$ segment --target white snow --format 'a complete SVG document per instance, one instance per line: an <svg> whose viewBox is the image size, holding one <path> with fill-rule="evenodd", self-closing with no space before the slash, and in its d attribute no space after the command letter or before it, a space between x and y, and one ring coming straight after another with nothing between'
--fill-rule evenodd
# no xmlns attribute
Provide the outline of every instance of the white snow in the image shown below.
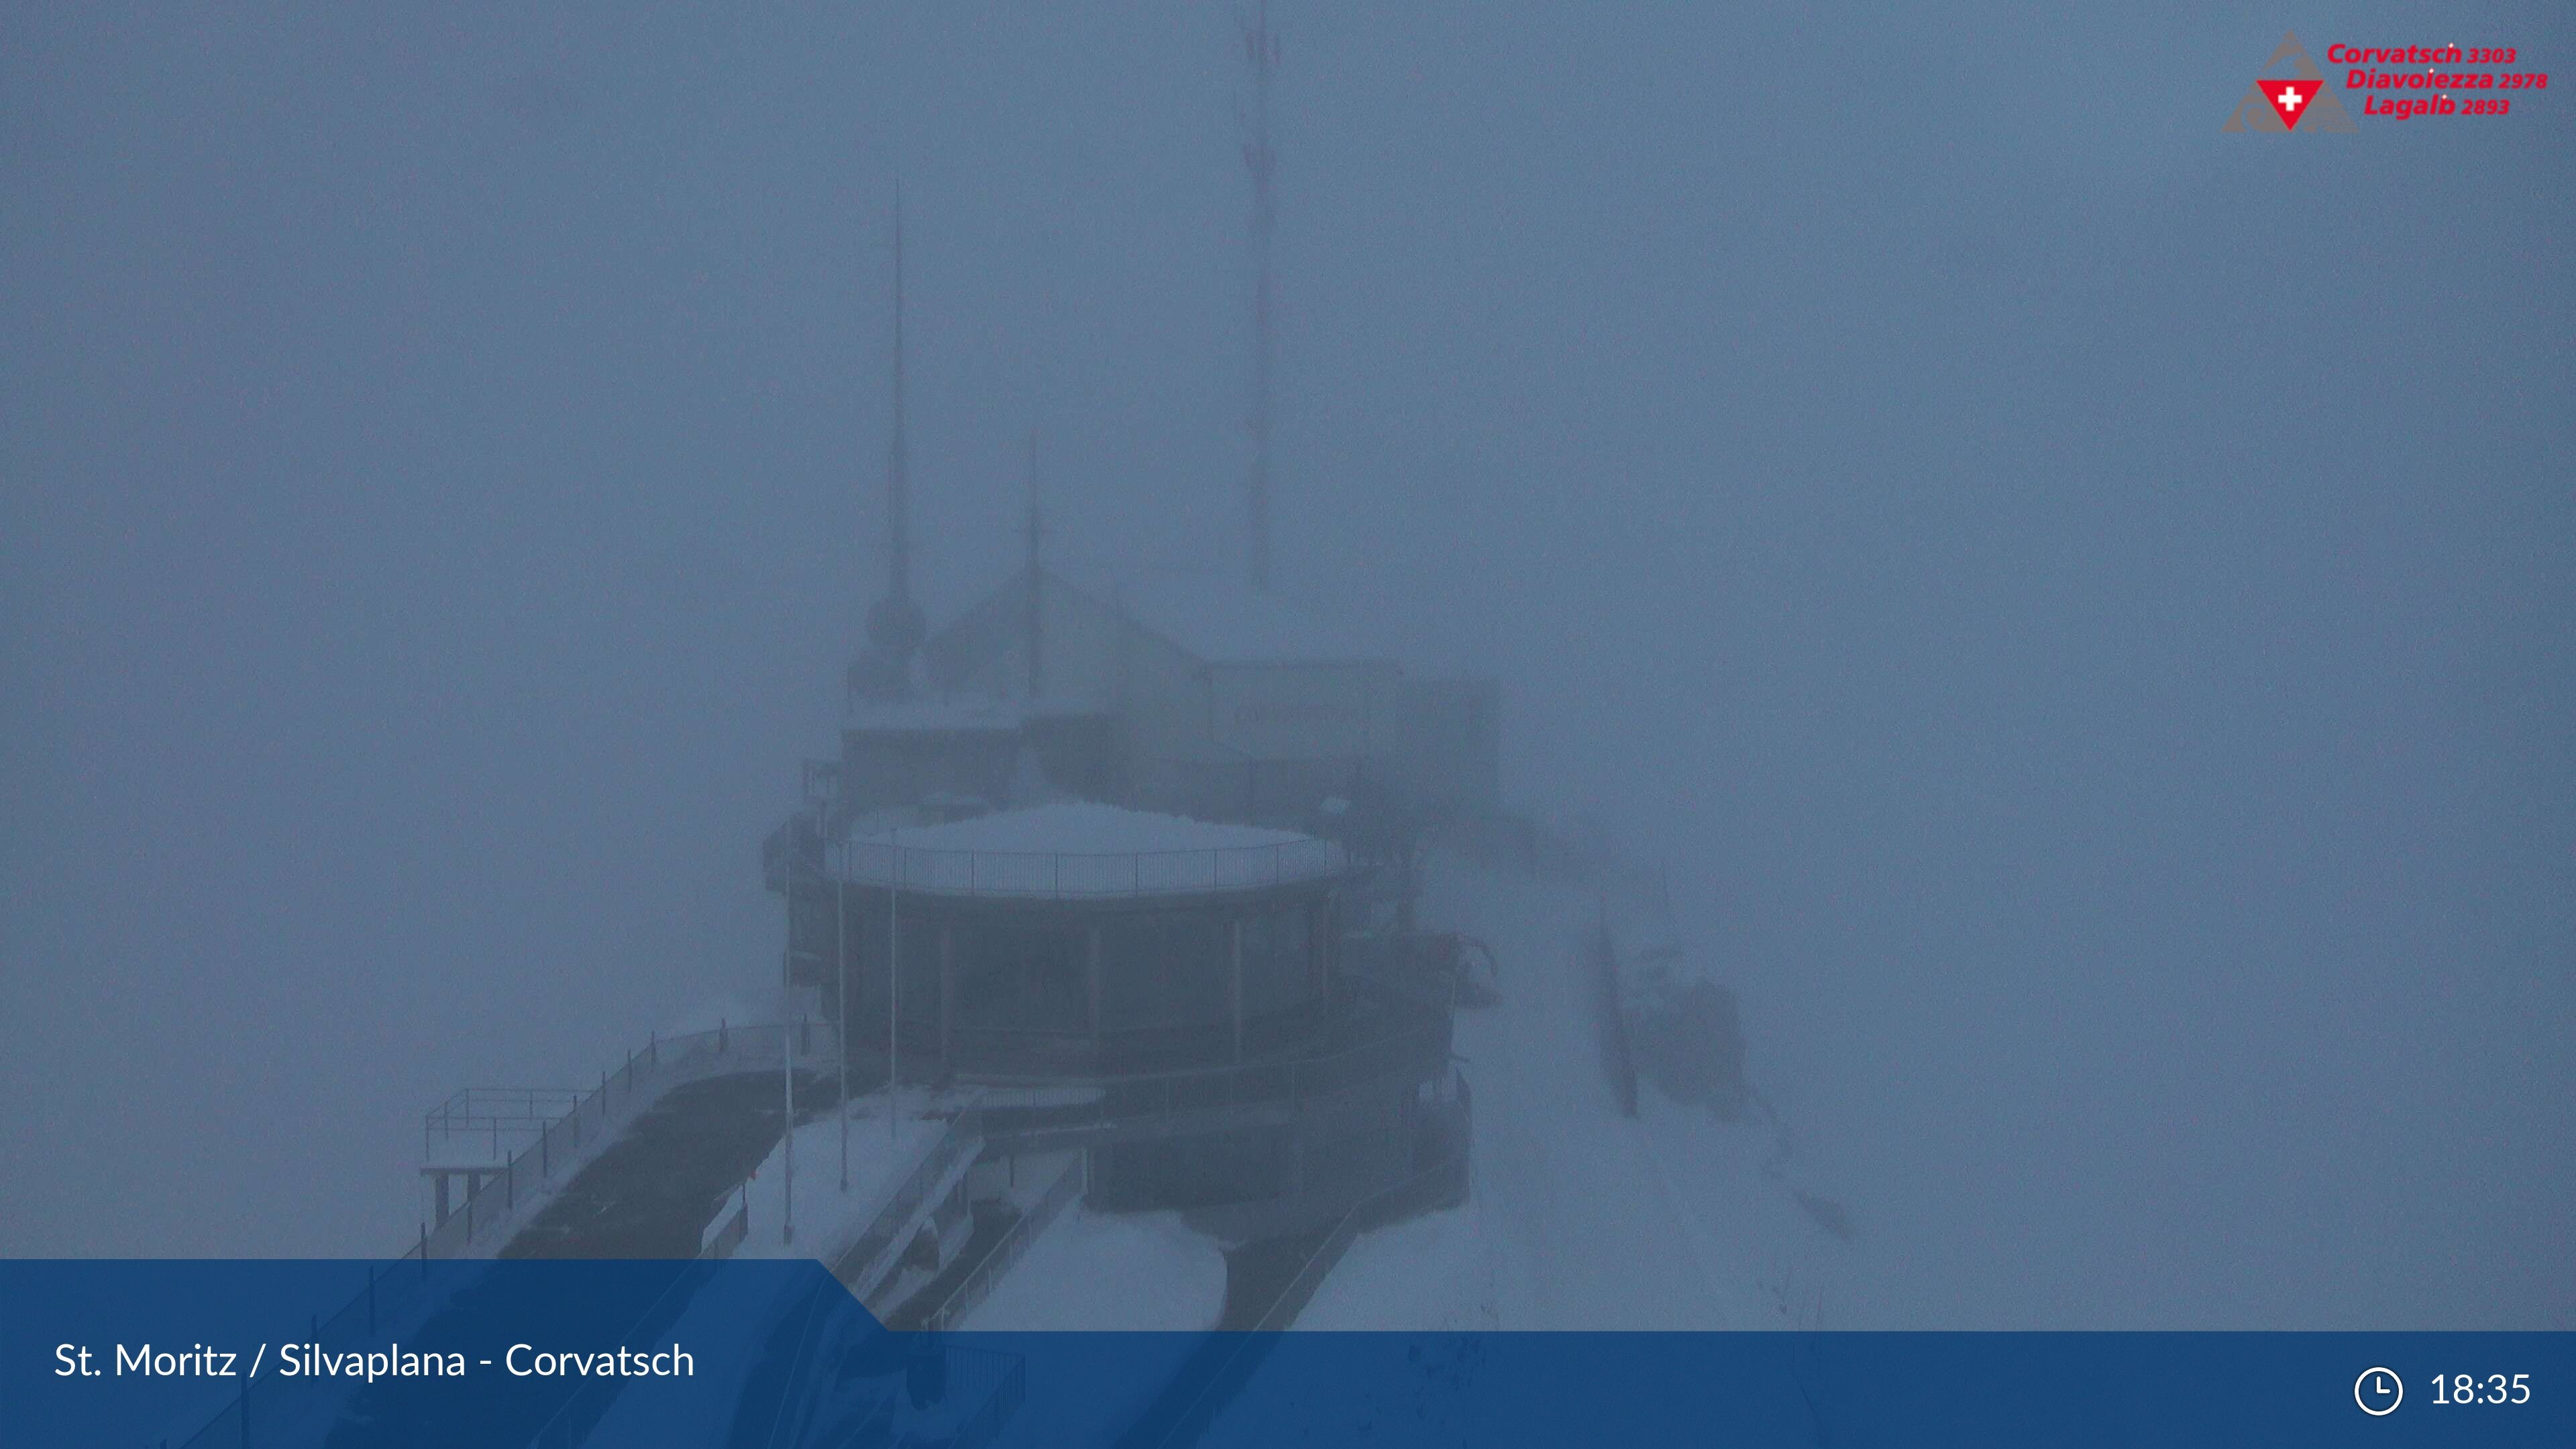
<svg viewBox="0 0 2576 1449"><path fill-rule="evenodd" d="M1830 1315L1829 1283L1850 1264L1853 1248L1811 1222L1777 1169L1778 1143L1769 1125L1724 1125L1703 1109L1678 1106L1645 1087L1637 1120L1621 1116L1604 1073L1592 1003L1577 946L1599 907L1594 894L1440 857L1434 860L1421 913L1427 927L1461 929L1489 940L1499 957L1501 1005L1459 1013L1456 1040L1473 1096L1475 1140L1469 1204L1361 1236L1297 1320L1298 1329L1679 1329L1807 1326Z"/></svg>
<svg viewBox="0 0 2576 1449"><path fill-rule="evenodd" d="M1301 843L1313 839L1297 832L1207 821L1086 802L1070 801L984 815L966 820L901 831L900 844L907 849L984 851L998 853L1131 854L1252 848ZM879 832L866 838L878 844L889 838Z"/></svg>
<svg viewBox="0 0 2576 1449"><path fill-rule="evenodd" d="M787 1202L786 1142L775 1145L744 1186L750 1202L750 1231L733 1256L747 1258L829 1258L854 1241L916 1164L947 1129L946 1121L921 1115L928 1104L924 1093L908 1090L894 1125L888 1126L884 1093L852 1099L849 1127L849 1187L841 1188L841 1126L833 1117L805 1124L796 1129L794 1176L795 1240L782 1242L783 1215ZM717 1213L717 1225L730 1218L739 1195Z"/></svg>
<svg viewBox="0 0 2576 1449"><path fill-rule="evenodd" d="M729 1443L755 1354L721 1351L749 1323L773 1323L796 1309L812 1285L758 1274L718 1274L693 1297L669 1332L656 1340L690 1348L696 1369L692 1379L639 1379L622 1382L600 1421L583 1442L598 1449L642 1443ZM980 1402L949 1398L918 1410L910 1404L899 1368L883 1372L859 1377L808 1376L792 1401L776 1405L776 1423L787 1442L844 1442L847 1427L874 1418L884 1426L887 1443L944 1443ZM809 1350L811 1363L846 1363L851 1342L879 1331L852 1314L831 1319L833 1335ZM843 1434L825 1433L821 1425L842 1425Z"/></svg>
<svg viewBox="0 0 2576 1449"><path fill-rule="evenodd" d="M853 1099L849 1127L849 1188L840 1188L840 1121L830 1117L803 1125L794 1132L796 1233L793 1244L781 1241L781 1211L786 1202L785 1141L773 1148L748 1183L752 1230L732 1255L737 1258L830 1258L855 1239L947 1127L945 1115L964 1103L958 1096L906 1090L888 1122L888 1098L883 1092ZM728 1431L746 1369L743 1355L697 1352L698 1384L678 1393L652 1380L626 1386L586 1442L603 1447L652 1438L658 1442L721 1442ZM718 1275L691 1302L662 1341L691 1345L724 1341L744 1321L771 1321L790 1307L806 1286L764 1275ZM893 1402L897 1423L930 1438L966 1405L935 1405L926 1415L899 1401L900 1378L841 1386L843 1396ZM720 1208L715 1225L728 1219L740 1197Z"/></svg>
<svg viewBox="0 0 2576 1449"><path fill-rule="evenodd" d="M1193 1332L1212 1328L1223 1309L1226 1275L1223 1253L1213 1240L1185 1225L1177 1213L1102 1213L1078 1205L1065 1211L1037 1240L960 1327L977 1331L1075 1331L1104 1329Z"/></svg>
<svg viewBox="0 0 2576 1449"><path fill-rule="evenodd" d="M1224 1307L1225 1265L1217 1243L1186 1226L1177 1213L1104 1214L1076 1204L1058 1218L960 1326L972 1332L1144 1330L1155 1334L1120 1344L1118 1375L1134 1389L1124 1397L1104 1393L1102 1381L1067 1382L1086 1368L1082 1354L1046 1351L1028 1357L1028 1402L1070 1409L1020 1415L1004 1434L1003 1444L1040 1446L1111 1441L1132 1423L1214 1325ZM991 1340L996 1348L1015 1349L1012 1339Z"/></svg>

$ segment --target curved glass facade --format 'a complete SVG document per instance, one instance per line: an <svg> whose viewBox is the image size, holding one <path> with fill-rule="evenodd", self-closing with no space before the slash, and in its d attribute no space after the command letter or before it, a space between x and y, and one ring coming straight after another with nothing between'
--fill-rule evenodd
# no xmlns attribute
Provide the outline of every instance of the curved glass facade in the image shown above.
<svg viewBox="0 0 2576 1449"><path fill-rule="evenodd" d="M1326 898L1310 890L1230 895L1148 907L1018 903L907 895L898 903L902 1021L910 1048L936 1050L942 1041L996 1069L1009 1069L1013 1042L1029 1042L1033 1072L1059 1068L1065 1047L1113 1048L1123 1042L1166 1037L1186 1056L1220 1059L1233 1054L1235 1026L1276 1022L1319 1003L1324 995ZM843 911L853 1039L865 1041L886 1018L889 939L885 893L852 888ZM835 1011L838 963L825 961L819 971L826 1016Z"/></svg>

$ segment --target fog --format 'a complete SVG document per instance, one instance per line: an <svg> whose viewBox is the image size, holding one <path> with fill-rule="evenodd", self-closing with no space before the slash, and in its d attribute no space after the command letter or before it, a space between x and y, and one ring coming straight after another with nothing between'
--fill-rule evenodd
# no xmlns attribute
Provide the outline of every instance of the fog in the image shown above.
<svg viewBox="0 0 2576 1449"><path fill-rule="evenodd" d="M1506 790L1544 815L1596 819L1669 868L1680 913L1743 996L1755 1074L1868 1244L1829 1323L1949 1327L2576 1327L2576 255L2568 98L2544 92L2502 118L2367 122L2352 136L2219 133L2286 22L2275 13L2086 20L2002 5L1837 21L1707 6L1327 6L1280 0L1279 576L1420 668L1493 672L1507 691ZM0 1089L0 1255L376 1254L414 1232L419 1114L463 1083L585 1081L647 1033L774 983L781 928L756 852L830 728L879 565L891 210L906 211L916 575L936 620L1011 567L1026 438L1035 429L1062 559L1230 567L1239 558L1249 311L1236 16L1224 6L958 6L557 10L539 18L19 6L0 14ZM2576 52L2563 6L2374 6L2293 18L2305 43L2513 43L2543 68Z"/></svg>

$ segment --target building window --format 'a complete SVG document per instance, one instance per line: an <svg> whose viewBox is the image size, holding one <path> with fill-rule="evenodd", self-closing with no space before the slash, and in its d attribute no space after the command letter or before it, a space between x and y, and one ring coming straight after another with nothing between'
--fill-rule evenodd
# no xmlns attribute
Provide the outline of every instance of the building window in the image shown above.
<svg viewBox="0 0 2576 1449"><path fill-rule="evenodd" d="M1102 921L1103 1032L1222 1025L1230 1021L1230 921L1215 913L1183 910L1112 916Z"/></svg>
<svg viewBox="0 0 2576 1449"><path fill-rule="evenodd" d="M1256 1018L1302 1005L1312 997L1312 975L1309 964L1309 914L1303 902L1254 913L1244 920L1244 988L1246 1017Z"/></svg>
<svg viewBox="0 0 2576 1449"><path fill-rule="evenodd" d="M955 1026L960 1030L1082 1033L1088 1029L1087 934L1075 928L986 921L959 923L955 929Z"/></svg>

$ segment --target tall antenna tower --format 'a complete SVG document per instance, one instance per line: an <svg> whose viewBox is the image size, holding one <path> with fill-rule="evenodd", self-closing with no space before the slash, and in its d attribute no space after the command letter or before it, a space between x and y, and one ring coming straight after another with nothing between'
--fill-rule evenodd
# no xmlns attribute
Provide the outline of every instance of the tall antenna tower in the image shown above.
<svg viewBox="0 0 2576 1449"><path fill-rule="evenodd" d="M1025 529L1026 569L1025 624L1027 652L1026 694L1032 705L1044 695L1043 578L1041 567L1041 541L1044 530L1041 510L1037 431L1033 428L1029 433Z"/></svg>
<svg viewBox="0 0 2576 1449"><path fill-rule="evenodd" d="M1279 61L1279 45L1267 22L1267 0L1258 0L1254 22L1243 32L1253 91L1250 136L1242 149L1254 190L1250 234L1255 270L1253 307L1254 355L1250 429L1254 444L1248 488L1249 562L1250 584L1258 592L1270 586L1272 552L1270 514L1272 331L1272 246L1275 157L1270 140L1269 89Z"/></svg>
<svg viewBox="0 0 2576 1449"><path fill-rule="evenodd" d="M911 663L927 632L924 619L910 592L909 485L905 423L903 226L899 183L895 193L893 249L894 279L891 386L892 411L885 492L888 555L886 592L868 612L866 631L874 654L865 682L854 676L854 684L879 699L903 699L911 693Z"/></svg>

